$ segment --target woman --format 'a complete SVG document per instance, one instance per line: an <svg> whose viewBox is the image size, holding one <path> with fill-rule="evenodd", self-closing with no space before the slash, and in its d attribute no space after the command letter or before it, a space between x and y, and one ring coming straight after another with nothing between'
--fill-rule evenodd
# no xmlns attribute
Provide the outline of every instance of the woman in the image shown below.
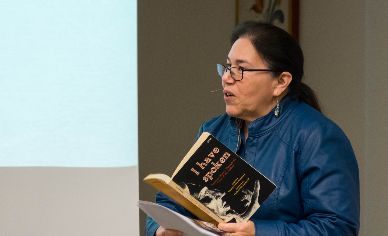
<svg viewBox="0 0 388 236"><path fill-rule="evenodd" d="M321 113L317 99L311 89L301 81L303 74L303 54L298 44L288 33L272 25L253 22L246 22L236 27L231 38L232 46L227 57L226 65L217 65L223 88L226 107L226 113L202 124L199 134L207 130L275 183L278 187L251 218L250 222L220 224L219 228L225 231L227 235L357 235L359 230L359 187L358 166L350 143L341 129ZM147 235L179 235L178 231L168 230L158 226L151 218L147 221ZM186 215L191 215L164 195L158 193L157 202Z"/></svg>

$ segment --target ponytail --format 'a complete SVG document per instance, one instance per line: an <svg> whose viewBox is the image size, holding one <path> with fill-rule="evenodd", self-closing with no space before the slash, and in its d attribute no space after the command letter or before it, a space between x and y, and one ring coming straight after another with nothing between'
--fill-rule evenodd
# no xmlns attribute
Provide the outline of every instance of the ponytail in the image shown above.
<svg viewBox="0 0 388 236"><path fill-rule="evenodd" d="M300 101L304 102L320 112L322 112L319 103L318 99L315 93L309 86L302 82L299 83L295 84L294 83L292 87L291 85L290 96L299 100Z"/></svg>

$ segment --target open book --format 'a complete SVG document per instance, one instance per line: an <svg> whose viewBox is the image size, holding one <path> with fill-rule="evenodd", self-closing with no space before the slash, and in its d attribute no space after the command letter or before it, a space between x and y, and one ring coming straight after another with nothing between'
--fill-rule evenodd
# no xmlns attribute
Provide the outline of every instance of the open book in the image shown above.
<svg viewBox="0 0 388 236"><path fill-rule="evenodd" d="M164 174L151 174L143 178L145 182L170 197L200 219L204 221L216 224L223 222L246 222L253 215L267 197L272 193L276 186L268 179L239 156L233 152L214 137L210 133L204 132L195 143L180 163L171 177Z"/></svg>

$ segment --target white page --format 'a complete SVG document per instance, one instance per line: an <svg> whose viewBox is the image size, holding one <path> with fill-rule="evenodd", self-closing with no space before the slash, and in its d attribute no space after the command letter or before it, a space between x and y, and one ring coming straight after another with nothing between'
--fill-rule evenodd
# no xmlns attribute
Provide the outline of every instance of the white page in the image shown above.
<svg viewBox="0 0 388 236"><path fill-rule="evenodd" d="M196 224L193 220L178 213L158 204L152 202L144 201L139 200L138 204L139 208L156 221L157 223L165 228L178 230L184 233L185 236L216 236L218 235L202 228Z"/></svg>

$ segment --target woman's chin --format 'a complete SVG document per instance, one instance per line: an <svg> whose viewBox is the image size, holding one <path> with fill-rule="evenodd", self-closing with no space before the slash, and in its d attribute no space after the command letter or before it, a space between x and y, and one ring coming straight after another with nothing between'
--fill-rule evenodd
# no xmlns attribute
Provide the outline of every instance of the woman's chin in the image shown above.
<svg viewBox="0 0 388 236"><path fill-rule="evenodd" d="M240 112L234 109L227 108L229 107L227 105L226 110L226 112L229 116L233 117L240 118L241 114Z"/></svg>

